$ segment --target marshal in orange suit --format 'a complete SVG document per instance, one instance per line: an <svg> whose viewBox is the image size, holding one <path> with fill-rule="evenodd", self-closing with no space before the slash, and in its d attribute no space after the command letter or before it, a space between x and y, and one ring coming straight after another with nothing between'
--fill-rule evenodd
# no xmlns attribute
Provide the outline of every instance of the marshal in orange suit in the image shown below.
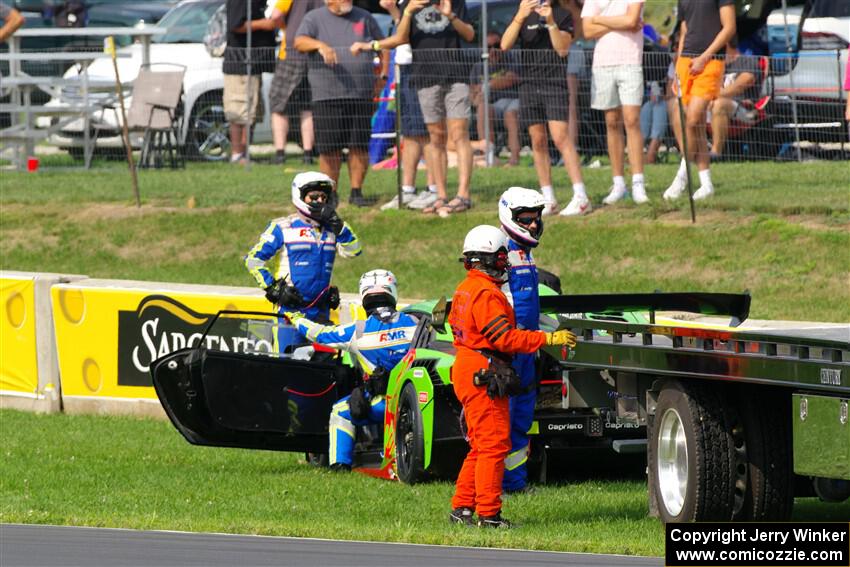
<svg viewBox="0 0 850 567"><path fill-rule="evenodd" d="M506 279L508 266L506 237L501 230L493 226L481 225L471 230L465 238L462 259L468 275L459 285L453 297L449 319L457 352L452 371L453 388L463 407L467 426L470 448L457 480L449 521L475 526L473 514L478 513L478 527L510 528L510 522L501 517L501 498L504 461L510 449L510 426L508 395L493 394L494 388L475 384L474 378L479 371L491 368L494 360L504 358L510 369L510 355L514 353L531 353L546 345L575 345L575 335L565 330L549 333L516 329L513 309L500 288Z"/></svg>

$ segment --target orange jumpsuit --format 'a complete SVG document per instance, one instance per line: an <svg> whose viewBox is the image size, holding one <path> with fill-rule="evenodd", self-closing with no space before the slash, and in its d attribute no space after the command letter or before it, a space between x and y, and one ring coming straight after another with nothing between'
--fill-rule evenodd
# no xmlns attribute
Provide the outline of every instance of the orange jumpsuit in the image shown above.
<svg viewBox="0 0 850 567"><path fill-rule="evenodd" d="M475 508L479 516L492 516L500 512L504 461L510 449L510 422L508 397L491 399L484 388L473 385L473 376L478 370L489 367L487 358L476 350L483 349L504 353L532 353L545 345L545 334L540 331L516 330L513 309L500 288L500 283L477 269L470 269L453 296L449 320L453 333L457 354L452 370L452 381L454 390L463 407L468 430L470 448L458 477L452 503L452 509L463 507Z"/></svg>

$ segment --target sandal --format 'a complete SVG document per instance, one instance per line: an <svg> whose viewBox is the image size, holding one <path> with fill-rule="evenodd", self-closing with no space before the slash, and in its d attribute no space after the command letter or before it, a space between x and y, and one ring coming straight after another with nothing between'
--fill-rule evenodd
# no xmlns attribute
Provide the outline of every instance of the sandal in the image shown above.
<svg viewBox="0 0 850 567"><path fill-rule="evenodd" d="M440 216L447 216L450 214L466 211L472 207L472 203L470 199L458 196L456 196L437 211Z"/></svg>
<svg viewBox="0 0 850 567"><path fill-rule="evenodd" d="M422 214L434 214L440 209L446 206L446 202L444 198L439 198L432 204L422 209Z"/></svg>

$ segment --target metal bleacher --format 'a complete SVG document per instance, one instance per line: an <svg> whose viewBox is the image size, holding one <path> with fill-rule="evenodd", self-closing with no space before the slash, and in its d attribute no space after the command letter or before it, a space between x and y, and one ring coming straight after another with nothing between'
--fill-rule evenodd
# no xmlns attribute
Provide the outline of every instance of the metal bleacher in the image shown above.
<svg viewBox="0 0 850 567"><path fill-rule="evenodd" d="M18 169L25 169L28 157L33 156L36 144L47 139L72 121L83 119L83 155L85 168L90 167L95 141L91 134L90 119L92 114L103 109L105 104L112 103L114 99L98 97L96 101L90 96L93 90L108 92L110 87L117 98L115 81L92 81L88 75L88 65L94 60L112 57L108 53L87 51L37 52L25 52L20 48L23 38L43 37L87 36L91 37L130 36L138 38L142 45L142 63L149 64L151 37L165 33L166 29L154 26L134 28L120 27L90 28L20 29L9 40L9 49L7 53L0 53L0 61L8 61L9 75L2 78L2 88L10 91L9 102L0 104L0 113L9 113L11 125L0 131L0 150L7 150L14 166ZM69 62L81 65L81 71L78 77L66 78L59 76L31 76L22 70L22 61L35 62ZM79 104L53 106L33 104L33 93L38 89L53 97L61 88L75 85L80 88L81 100ZM56 116L49 128L37 128L35 124L36 116ZM122 58L128 55L118 54Z"/></svg>

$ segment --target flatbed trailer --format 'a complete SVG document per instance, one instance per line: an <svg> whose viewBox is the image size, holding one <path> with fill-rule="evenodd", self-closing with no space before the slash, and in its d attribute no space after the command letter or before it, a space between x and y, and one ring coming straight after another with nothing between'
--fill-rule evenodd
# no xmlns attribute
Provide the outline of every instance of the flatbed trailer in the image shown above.
<svg viewBox="0 0 850 567"><path fill-rule="evenodd" d="M790 516L794 496L815 493L825 500L840 501L850 496L850 424L847 417L850 398L850 326L819 329L747 330L686 325L658 325L653 314L648 325L559 315L560 326L572 329L580 338L575 350L562 349L559 361L566 384L595 385L612 399L615 423L646 427L649 512L665 521L785 520ZM738 325L749 313L749 296L728 296L721 303L731 307L730 298L744 301L726 312L734 315L730 325ZM571 313L561 298L553 298L559 313ZM581 297L573 297L569 305L582 305ZM617 308L610 300L606 308Z"/></svg>

